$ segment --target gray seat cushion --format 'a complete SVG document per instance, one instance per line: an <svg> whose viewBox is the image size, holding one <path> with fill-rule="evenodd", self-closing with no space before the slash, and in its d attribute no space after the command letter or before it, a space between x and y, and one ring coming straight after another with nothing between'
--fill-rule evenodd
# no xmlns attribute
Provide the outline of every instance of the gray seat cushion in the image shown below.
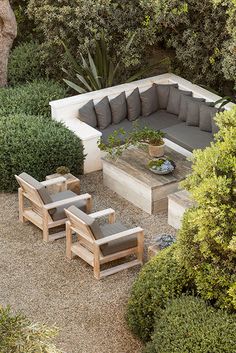
<svg viewBox="0 0 236 353"><path fill-rule="evenodd" d="M83 122L95 128L96 126L97 128L97 119L96 112L95 112L93 100L91 100L88 102L79 109L79 113L78 118Z"/></svg>
<svg viewBox="0 0 236 353"><path fill-rule="evenodd" d="M138 88L135 88L135 89L127 98L128 117L128 120L133 121L137 119L141 114L141 102Z"/></svg>
<svg viewBox="0 0 236 353"><path fill-rule="evenodd" d="M120 251L126 250L137 246L137 237L134 235L126 238L118 239L110 242L101 246L101 250L103 255L106 256L116 253ZM127 230L127 228L122 224L118 222L117 222L113 224L106 224L100 227L104 238L117 233Z"/></svg>
<svg viewBox="0 0 236 353"><path fill-rule="evenodd" d="M119 123L126 118L127 118L127 108L126 97L125 92L123 92L116 97L110 100L110 104L112 115L112 121L114 124L118 124Z"/></svg>
<svg viewBox="0 0 236 353"><path fill-rule="evenodd" d="M103 130L104 129L111 124L112 120L112 118L110 106L109 101L107 96L105 97L95 105L95 110L96 112L98 125L99 129Z"/></svg>
<svg viewBox="0 0 236 353"><path fill-rule="evenodd" d="M195 149L203 149L208 146L211 144L209 143L213 141L213 135L210 133L203 131L200 130L199 127L187 126L183 121L182 123L169 127L163 130L166 134L166 138L170 140L188 150L192 152Z"/></svg>
<svg viewBox="0 0 236 353"><path fill-rule="evenodd" d="M80 200L82 201L73 202L64 206L57 207L52 215L52 219L55 221L60 220L66 218L66 215L64 209L69 207L73 205L77 207L81 210L85 212L86 210L86 200ZM79 196L73 192L69 190L61 192L51 195L52 201L53 202L64 200L72 197Z"/></svg>
<svg viewBox="0 0 236 353"><path fill-rule="evenodd" d="M180 89L171 86L170 88L169 99L168 98L167 112L174 114L178 116L179 115L180 107L181 95L192 96L192 92L190 91L178 90Z"/></svg>
<svg viewBox="0 0 236 353"><path fill-rule="evenodd" d="M178 88L178 84L154 84L154 85L156 89L157 98L158 104L158 109L165 110L167 109L168 101L169 100L170 88L173 87Z"/></svg>
<svg viewBox="0 0 236 353"><path fill-rule="evenodd" d="M142 108L142 116L146 117L153 113L153 112L157 111L158 107L157 97L156 94L156 90L154 85L151 86L151 87L143 92L140 93L141 104Z"/></svg>
<svg viewBox="0 0 236 353"><path fill-rule="evenodd" d="M165 111L160 110L152 114L147 117L139 117L137 121L140 127L148 126L153 128L157 130L161 130L170 126L175 125L179 123L181 123L176 116ZM102 131L102 137L105 143L106 143L110 134L111 134L116 130L123 128L126 132L130 132L133 128L133 123L127 119L124 119L120 124L108 126L106 129Z"/></svg>

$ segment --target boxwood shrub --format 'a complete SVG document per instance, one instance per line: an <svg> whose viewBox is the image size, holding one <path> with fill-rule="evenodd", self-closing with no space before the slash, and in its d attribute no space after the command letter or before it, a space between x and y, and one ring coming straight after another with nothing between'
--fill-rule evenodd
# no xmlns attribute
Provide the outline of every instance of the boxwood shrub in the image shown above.
<svg viewBox="0 0 236 353"><path fill-rule="evenodd" d="M3 115L4 116L14 114L27 114L37 116L50 117L50 110L49 101L64 98L66 95L66 89L61 85L50 80L37 80L30 83L13 87L4 88L0 88L0 116Z"/></svg>
<svg viewBox="0 0 236 353"><path fill-rule="evenodd" d="M44 76L44 71L42 63L41 56L40 45L36 43L32 42L23 43L14 48L11 53L9 58L8 69L8 81L10 85L20 84L33 81L33 80L42 78Z"/></svg>
<svg viewBox="0 0 236 353"><path fill-rule="evenodd" d="M161 309L156 320L154 333L152 342L148 344L144 352L147 353L224 353L236 352L236 315L231 315L224 311L215 309L207 304L201 299L189 296L174 299L165 309Z"/></svg>
<svg viewBox="0 0 236 353"><path fill-rule="evenodd" d="M135 282L133 286L128 304L126 317L128 325L135 334L145 341L149 339L153 331L153 328L156 311L160 308L164 308L168 301L169 300L176 297L191 288L191 281L184 267L179 265L175 258L175 245L174 245L160 252L157 256L153 258L144 266Z"/></svg>
<svg viewBox="0 0 236 353"><path fill-rule="evenodd" d="M83 163L84 159L83 148L81 141L74 133L69 130L61 123L49 119L45 119L38 117L21 114L4 117L0 117L0 185L0 191L12 192L17 190L17 184L15 180L14 175L25 171L34 177L39 180L44 180L47 175L55 172L56 167L63 165L69 167L72 173L77 175L83 172Z"/></svg>

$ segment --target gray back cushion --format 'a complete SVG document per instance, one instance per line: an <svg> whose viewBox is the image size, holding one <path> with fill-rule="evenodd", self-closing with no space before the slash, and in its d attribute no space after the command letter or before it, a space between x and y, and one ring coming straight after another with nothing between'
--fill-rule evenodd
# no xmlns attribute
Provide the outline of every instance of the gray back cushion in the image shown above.
<svg viewBox="0 0 236 353"><path fill-rule="evenodd" d="M70 206L68 209L71 213L77 217L82 221L89 226L91 231L93 235L96 240L101 239L103 238L103 234L100 228L99 224L96 219L93 218L88 215L79 209L75 206Z"/></svg>
<svg viewBox="0 0 236 353"><path fill-rule="evenodd" d="M145 91L140 93L141 104L142 108L142 116L148 116L154 112L157 111L158 107L158 105L155 87L153 84L150 88Z"/></svg>
<svg viewBox="0 0 236 353"><path fill-rule="evenodd" d="M178 84L154 84L154 85L156 89L158 104L158 109L162 110L166 110L167 108L170 91L170 88L173 87L178 88Z"/></svg>
<svg viewBox="0 0 236 353"><path fill-rule="evenodd" d="M200 119L199 126L202 131L212 132L212 120L217 113L218 111L218 109L214 107L211 107L205 104L202 104L200 107Z"/></svg>
<svg viewBox="0 0 236 353"><path fill-rule="evenodd" d="M188 102L187 100L187 113L186 124L189 126L194 126L198 127L199 126L200 118L200 108L201 104L205 104L205 100L204 99L198 100L192 98L189 98Z"/></svg>
<svg viewBox="0 0 236 353"><path fill-rule="evenodd" d="M126 97L125 92L123 92L116 97L110 100L110 104L112 115L112 121L114 124L118 124L119 123L127 117L127 108Z"/></svg>
<svg viewBox="0 0 236 353"><path fill-rule="evenodd" d="M23 172L18 176L22 179L27 183L29 184L37 190L44 204L48 204L53 202L53 201L46 187L44 186L38 181L27 173ZM56 210L50 210L50 213L52 213Z"/></svg>
<svg viewBox="0 0 236 353"><path fill-rule="evenodd" d="M141 102L140 97L139 90L140 89L136 88L135 89L127 98L128 117L129 122L130 121L133 121L137 119L141 114Z"/></svg>
<svg viewBox="0 0 236 353"><path fill-rule="evenodd" d="M111 124L112 120L112 118L110 106L109 101L107 96L95 105L95 109L97 117L98 125L99 129L103 130L104 129Z"/></svg>
<svg viewBox="0 0 236 353"><path fill-rule="evenodd" d="M86 123L92 127L97 127L97 119L96 112L95 112L93 100L91 100L88 102L83 106L79 109L79 113L78 117L82 122Z"/></svg>
<svg viewBox="0 0 236 353"><path fill-rule="evenodd" d="M170 87L169 100L168 98L167 112L174 114L178 116L179 114L180 109L180 105L181 95L192 96L192 92L190 91L179 90L179 89L174 87Z"/></svg>
<svg viewBox="0 0 236 353"><path fill-rule="evenodd" d="M190 101L190 103L195 101L198 102L205 102L205 99L201 98L189 97L185 95L181 95L180 105L180 109L178 117L180 121L186 121L187 119L187 114L188 104Z"/></svg>

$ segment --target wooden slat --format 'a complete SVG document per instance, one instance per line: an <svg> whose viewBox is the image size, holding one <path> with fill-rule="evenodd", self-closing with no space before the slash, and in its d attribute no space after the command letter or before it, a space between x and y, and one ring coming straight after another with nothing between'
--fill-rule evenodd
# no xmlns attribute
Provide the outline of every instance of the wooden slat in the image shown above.
<svg viewBox="0 0 236 353"><path fill-rule="evenodd" d="M76 201L87 200L91 198L91 195L87 194L80 195L73 197L58 201L48 204L44 205L44 207L47 211L48 210L58 207L62 206L66 206L68 204L76 202Z"/></svg>
<svg viewBox="0 0 236 353"><path fill-rule="evenodd" d="M51 179L44 181L41 182L42 185L46 186L50 186L56 184L64 183L66 182L66 178L62 176L60 177L59 177Z"/></svg>
<svg viewBox="0 0 236 353"><path fill-rule="evenodd" d="M128 236L133 235L137 233L139 233L143 231L143 229L139 227L137 227L118 233L114 234L98 240L95 240L95 243L100 246L114 240L120 239Z"/></svg>
<svg viewBox="0 0 236 353"><path fill-rule="evenodd" d="M105 264L105 263L113 261L130 255L137 253L138 251L137 247L133 248L132 248L122 251L118 252L114 254L106 256L101 256L100 260L100 264Z"/></svg>
<svg viewBox="0 0 236 353"><path fill-rule="evenodd" d="M116 213L114 212L116 211L111 208L107 208L109 209L102 210L94 213L90 213L89 216L93 218L98 218L102 217L112 214Z"/></svg>
<svg viewBox="0 0 236 353"><path fill-rule="evenodd" d="M49 235L49 241L52 242L59 239L64 238L66 235L65 231L60 231L62 232L59 232L52 234Z"/></svg>
<svg viewBox="0 0 236 353"><path fill-rule="evenodd" d="M41 217L36 213L32 210L30 209L26 209L25 211L24 209L23 216L37 226L41 229L43 229L43 224L42 217Z"/></svg>
<svg viewBox="0 0 236 353"><path fill-rule="evenodd" d="M82 246L77 242L71 246L71 248L72 252L83 259L85 261L92 266L93 266L93 261L94 257L92 253L89 250Z"/></svg>
<svg viewBox="0 0 236 353"><path fill-rule="evenodd" d="M116 273L125 269L127 269L134 266L141 265L143 264L138 260L133 260L129 262L127 262L125 263L111 268L106 270L101 271L100 273L100 277L102 278Z"/></svg>

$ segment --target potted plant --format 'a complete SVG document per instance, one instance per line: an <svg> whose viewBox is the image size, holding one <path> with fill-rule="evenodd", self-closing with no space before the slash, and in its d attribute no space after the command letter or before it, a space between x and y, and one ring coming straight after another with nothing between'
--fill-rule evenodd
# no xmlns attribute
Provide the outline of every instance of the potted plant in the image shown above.
<svg viewBox="0 0 236 353"><path fill-rule="evenodd" d="M164 155L164 133L158 130L156 130L146 126L141 129L137 123L135 123L133 128L131 132L127 132L123 129L115 130L108 138L106 144L102 139L98 144L99 148L103 151L107 152L111 158L118 158L122 154L124 150L131 146L138 146L144 144L148 145L148 150L151 157L160 157Z"/></svg>
<svg viewBox="0 0 236 353"><path fill-rule="evenodd" d="M70 169L68 167L64 166L61 166L56 169L56 173L61 175L63 176L70 173Z"/></svg>

